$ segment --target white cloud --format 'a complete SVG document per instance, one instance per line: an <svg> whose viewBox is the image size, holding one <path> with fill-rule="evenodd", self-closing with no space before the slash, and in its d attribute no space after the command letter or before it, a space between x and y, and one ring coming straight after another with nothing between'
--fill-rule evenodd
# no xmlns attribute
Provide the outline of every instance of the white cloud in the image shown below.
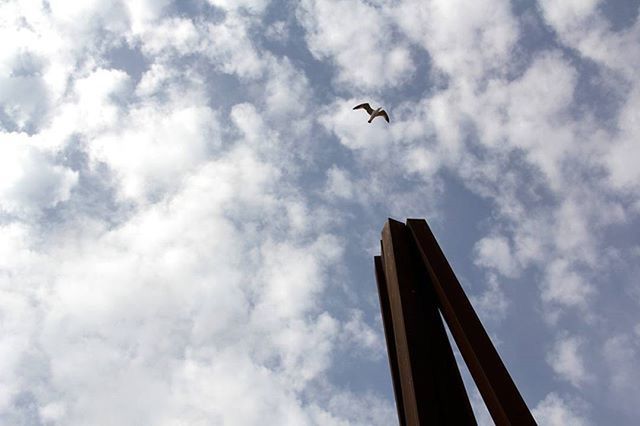
<svg viewBox="0 0 640 426"><path fill-rule="evenodd" d="M540 169L554 189L559 189L563 183L563 162L568 155L574 155L578 149L585 150L584 144L577 145L578 136L567 110L573 99L577 76L576 72L566 59L557 52L548 52L538 55L523 75L512 81L495 79L489 82L485 90L478 95L467 92L472 88L464 87L460 89L465 112L474 122L478 128L480 143L495 149L523 150L529 161Z"/></svg>
<svg viewBox="0 0 640 426"><path fill-rule="evenodd" d="M386 422L393 413L388 402L374 396L349 395L335 386L314 394L331 365L336 342L350 347L373 344L371 328L356 317L343 326L319 304L330 282L326 272L342 259L343 241L323 231L323 212L309 209L308 201L289 181L288 166L307 154L307 149L294 150L282 134L308 135L308 80L290 61L256 53L248 32L255 22L240 13L213 24L163 16L163 3L151 8L140 2L126 6L91 4L68 10L56 9L48 30L72 46L61 67L90 52L77 68L71 66L60 72L66 82L59 87L45 80L42 84L55 107L35 135L3 133L0 204L7 212L38 211L71 200L79 174L58 163L70 147L88 156L91 173L104 167L116 177L102 184L123 197L113 201L135 204L128 214L109 224L68 211L53 228L41 227L38 220L27 216L25 225L3 224L0 240L3 326L0 404L3 418L18 420L25 415L19 398L30 398L39 420L69 424L171 424L183 421L291 424L333 424ZM195 70L177 71L174 57L200 55L218 71L257 81L267 89L263 97L231 107L229 127L212 107L202 76ZM129 43L136 43L152 62L134 92L131 78L122 71L99 66L102 49L92 45L98 32L119 29ZM342 341L339 336L356 328L365 338L363 342ZM10 118L26 123L35 113L24 107ZM43 52L42 64L55 64L56 47ZM356 416L332 398L347 398L360 414ZM132 28L121 28L123 11L130 16ZM15 69L19 61L9 58L9 69ZM74 44L70 33L85 37Z"/></svg>
<svg viewBox="0 0 640 426"><path fill-rule="evenodd" d="M341 425L363 425L374 424L389 425L397 422L397 418L395 407L391 407L378 397L374 395L362 395L350 392L334 392L328 401L328 405L332 413L344 413L344 420L333 416L329 416L324 413L319 413L315 417L314 424Z"/></svg>
<svg viewBox="0 0 640 426"><path fill-rule="evenodd" d="M197 170L198 165L207 160L210 147L217 145L217 119L215 113L206 106L191 106L169 105L162 108L144 106L130 110L119 129L114 129L99 136L90 143L91 158L95 161L104 162L114 171L120 180L122 195L136 199L153 199L168 189L174 189L182 184L181 179L190 172Z"/></svg>
<svg viewBox="0 0 640 426"><path fill-rule="evenodd" d="M637 384L640 379L640 374L636 366L637 360L640 355L640 335L638 331L640 328L636 326L636 334L626 334L622 333L614 335L605 340L602 351L607 368L606 372L609 392L611 398L619 409L633 416L634 412L633 405L637 400L635 397L635 389Z"/></svg>
<svg viewBox="0 0 640 426"><path fill-rule="evenodd" d="M288 109L291 104L295 99L286 94L282 96L283 104L276 106L275 110L271 113L258 109L258 106L250 103L242 103L234 105L231 109L230 116L231 121L242 136L241 143L249 145L266 161L278 165L292 175L296 174L308 159L309 150L314 148L304 140L309 136L309 122L307 117L301 117L295 112ZM287 125L283 125L281 119L286 120ZM272 95L268 91L267 96Z"/></svg>
<svg viewBox="0 0 640 426"><path fill-rule="evenodd" d="M602 66L607 71L611 70L623 79L613 83L617 89L627 93L624 106L617 119L618 132L605 137L603 143L607 143L604 159L614 187L637 190L637 168L629 161L638 157L637 144L631 143L638 128L637 119L633 118L638 108L638 95L640 88L637 82L637 71L640 66L640 46L637 42L640 31L640 20L636 18L635 22L627 28L615 32L599 9L600 1L593 0L586 2L565 2L541 1L541 7L546 21L556 32L561 41L586 57Z"/></svg>
<svg viewBox="0 0 640 426"><path fill-rule="evenodd" d="M332 166L327 173L327 178L326 191L329 196L346 199L352 198L354 194L354 186L348 174L348 172L336 166Z"/></svg>
<svg viewBox="0 0 640 426"><path fill-rule="evenodd" d="M251 79L260 77L265 69L262 62L260 53L253 45L248 33L252 22L247 18L230 13L222 23L208 26L204 35L207 41L204 53L213 63L217 68L226 73L234 74L242 78Z"/></svg>
<svg viewBox="0 0 640 426"><path fill-rule="evenodd" d="M92 31L96 26L101 25L113 28L114 24L124 25L124 16L123 16L120 2L116 1L104 2L94 0L75 4L69 4L62 0L50 0L48 3L48 10L53 20L65 30L73 29L73 31Z"/></svg>
<svg viewBox="0 0 640 426"><path fill-rule="evenodd" d="M201 28L196 27L192 20L184 18L166 18L145 29L145 32L140 35L142 42L141 46L144 53L151 56L162 54L174 53L185 55L200 50L202 39Z"/></svg>
<svg viewBox="0 0 640 426"><path fill-rule="evenodd" d="M269 3L269 0L239 0L235 1L225 0L206 0L212 5L223 9L227 11L237 12L240 11L245 11L249 12L253 14L259 14L263 13Z"/></svg>
<svg viewBox="0 0 640 426"><path fill-rule="evenodd" d="M298 247L287 244L274 244L268 241L262 247L264 263L260 272L265 285L260 294L260 303L256 305L257 315L264 315L263 321L268 322L272 318L297 318L304 312L310 309L323 285L321 265L324 257L327 261L334 260L340 255L340 249L337 241L329 237L325 237L302 250Z"/></svg>
<svg viewBox="0 0 640 426"><path fill-rule="evenodd" d="M572 269L566 260L559 259L551 262L547 270L547 274L541 286L541 297L544 302L554 304L570 307L586 308L590 298L594 296L595 290L592 284L588 282L578 273Z"/></svg>
<svg viewBox="0 0 640 426"><path fill-rule="evenodd" d="M122 102L131 91L129 76L124 71L98 68L85 77L76 79L74 87L74 93L77 97L75 115L74 131L82 129L91 133L114 127L123 120Z"/></svg>
<svg viewBox="0 0 640 426"><path fill-rule="evenodd" d="M380 330L375 330L364 320L362 311L358 310L353 310L348 321L344 323L340 338L346 346L354 347L363 352L366 356L378 359L386 355L386 347L383 340L384 338ZM379 325L380 323L375 323Z"/></svg>
<svg viewBox="0 0 640 426"><path fill-rule="evenodd" d="M122 2L128 13L128 17L130 21L131 33L138 34L146 30L149 26L153 26L162 15L163 9L168 6L171 2L170 0L127 0L126 2Z"/></svg>
<svg viewBox="0 0 640 426"><path fill-rule="evenodd" d="M576 27L586 19L596 12L598 6L601 0L576 1L576 0L559 3L548 2L543 0L541 3L545 15L554 25L563 29L570 29Z"/></svg>
<svg viewBox="0 0 640 426"><path fill-rule="evenodd" d="M356 2L341 0L320 1L308 0L301 3L297 10L297 16L305 29L308 46L313 54L319 59L330 58L338 67L338 82L362 89L379 89L390 86L397 86L409 77L415 69L408 45L402 39L396 40L385 10L361 1Z"/></svg>
<svg viewBox="0 0 640 426"><path fill-rule="evenodd" d="M46 87L40 76L16 76L8 77L0 76L0 103L5 114L12 119L18 129L24 129L30 124L32 124L33 118L44 112L45 106L49 99Z"/></svg>
<svg viewBox="0 0 640 426"><path fill-rule="evenodd" d="M311 418L298 404L293 393L273 372L257 366L242 353L224 353L212 353L210 359L195 360L187 359L182 369L176 372L176 386L172 394L179 406L173 407L166 420L169 424L186 422L191 423L209 423L249 425L265 422L270 424L299 425L311 424Z"/></svg>
<svg viewBox="0 0 640 426"><path fill-rule="evenodd" d="M490 275L488 281L488 288L480 295L476 297L472 297L472 303L475 309L479 312L479 316L483 319L493 319L502 320L506 317L509 301L500 286L498 279L494 275Z"/></svg>
<svg viewBox="0 0 640 426"><path fill-rule="evenodd" d="M200 60L208 60L210 65L216 69L225 73L232 74L244 79L256 79L261 77L267 64L263 63L261 52L257 50L250 36L250 31L258 24L253 17L233 12L226 14L223 20L219 22L210 22L178 17L160 17L153 22L149 22L131 34L131 42L139 43L143 53L161 63L176 56L198 55Z"/></svg>
<svg viewBox="0 0 640 426"><path fill-rule="evenodd" d="M37 148L26 134L20 133L0 133L0 209L10 213L21 215L37 214L46 208L53 207L69 199L72 190L78 180L78 173L66 167L57 165L51 157Z"/></svg>
<svg viewBox="0 0 640 426"><path fill-rule="evenodd" d="M29 130L30 125L36 127L47 116L48 109L64 91L70 66L68 52L63 51L63 38L52 29L41 8L27 3L4 2L0 7L0 15L4 17L0 29L0 38L12 41L0 52L0 109L10 118L13 125L20 130Z"/></svg>
<svg viewBox="0 0 640 426"><path fill-rule="evenodd" d="M610 149L606 155L606 161L610 174L610 178L614 187L634 191L637 195L640 179L640 173L637 165L637 161L640 156L640 149L637 140L637 136L640 132L640 122L637 118L637 114L640 107L640 84L637 84L635 88L630 94L619 116L618 122L619 130L619 138L611 143Z"/></svg>
<svg viewBox="0 0 640 426"><path fill-rule="evenodd" d="M539 2L544 16L547 22L557 33L562 42L575 49L583 55L606 66L622 72L628 77L632 78L638 68L640 47L637 43L637 37L640 30L640 21L636 20L632 26L620 31L613 31L598 7L600 0L574 1L558 3L548 0Z"/></svg>
<svg viewBox="0 0 640 426"><path fill-rule="evenodd" d="M455 79L459 79L468 84L475 78L482 77L486 73L492 71L500 73L506 65L519 34L517 23L511 13L509 1L494 1L438 0L427 2L413 0L403 2L398 8L394 7L392 13L397 20L398 24L411 40L427 50L435 65Z"/></svg>
<svg viewBox="0 0 640 426"><path fill-rule="evenodd" d="M507 112L509 119L507 126L508 132L508 140L517 147L525 148L535 164L539 165L552 181L560 173L558 170L562 156L570 147L572 140L571 128L567 128L556 121L561 119L566 107L571 103L575 85L576 73L566 60L554 53L541 56L535 61L518 81L511 85L508 97Z"/></svg>
<svg viewBox="0 0 640 426"><path fill-rule="evenodd" d="M164 88L164 85L172 81L176 75L176 71L164 64L160 63L152 63L148 70L143 73L135 89L135 94L141 97L151 97L162 92Z"/></svg>
<svg viewBox="0 0 640 426"><path fill-rule="evenodd" d="M440 165L439 162L441 159L437 153L419 146L408 149L406 156L406 166L408 172L418 174L422 179L426 180L433 177L439 170Z"/></svg>
<svg viewBox="0 0 640 426"><path fill-rule="evenodd" d="M294 67L289 60L279 60L269 57L269 77L265 89L265 98L266 106L265 111L275 122L279 122L288 118L299 118L308 115L308 109L309 105L312 101L312 97L306 76L299 70Z"/></svg>
<svg viewBox="0 0 640 426"><path fill-rule="evenodd" d="M260 419L271 419L277 423L313 424L316 415L338 419L344 415L313 397L313 408L302 403L299 396L330 366L332 348L338 336L338 323L318 305L319 295L326 288L325 269L339 259L342 250L338 238L317 234L308 242L278 239L287 218L279 218L274 169L250 159L251 153L240 149L199 169L172 199L141 210L125 224L98 237L75 241L60 232L61 244L45 253L44 266L52 268L56 277L36 305L18 304L16 315L42 319L42 326L34 332L49 371L34 373L45 386L35 393L42 415L69 424L104 422L115 424L186 421L232 421L242 424L254 424ZM4 397L6 403L21 390L13 375L4 379L13 385ZM3 348L12 348L19 361L21 354L17 340L7 339ZM271 217L272 223L255 228L257 219ZM357 325L354 321L347 323L345 332ZM263 239L250 238L259 229ZM239 395L243 394L242 407L236 405ZM233 224L226 214L231 214L239 223ZM2 371L12 371L10 364Z"/></svg>
<svg viewBox="0 0 640 426"><path fill-rule="evenodd" d="M477 242L475 246L476 256L475 264L494 269L500 273L508 277L514 277L518 275L518 266L512 254L512 250L508 240L501 236L495 236L491 237L486 237Z"/></svg>
<svg viewBox="0 0 640 426"><path fill-rule="evenodd" d="M39 410L40 417L46 422L51 422L56 423L63 419L65 414L65 407L63 403L57 403L53 402L43 407Z"/></svg>
<svg viewBox="0 0 640 426"><path fill-rule="evenodd" d="M332 364L336 344L362 347L378 343L367 324L355 317L343 326L319 304L328 288L327 271L342 259L343 241L323 231L324 218L288 180L288 166L307 154L307 149L292 150L284 131L303 137L309 128L306 106L309 87L305 76L288 61L257 54L247 33L252 22L236 14L215 25L161 17L161 11L139 8L129 39L140 43L143 54L156 57L134 91L131 78L122 71L89 65L67 73L69 89L38 133L31 135L3 133L1 205L5 210L41 210L70 200L79 175L58 163L68 147L88 155L91 174L104 167L117 178L102 185L122 196L113 202L134 202L130 211L109 225L98 218L76 217L70 210L52 230L32 219L23 226L2 224L0 278L3 299L3 327L0 406L3 418L17 420L26 415L19 401L26 394L40 420L68 424L123 424L232 421L236 424L254 424L261 421L277 424L384 424L393 414L389 402L374 396L351 395L326 383L324 376ZM231 107L229 126L220 124L220 113L211 108L203 79L195 71L178 72L172 59L178 55L204 54L217 70L259 81L267 89L263 97ZM106 12L87 6L73 12L91 21L74 30L69 19L62 23L65 32L98 30ZM364 341L345 341L339 336L357 331ZM356 415L335 399L348 397ZM313 392L322 383L330 388Z"/></svg>
<svg viewBox="0 0 640 426"><path fill-rule="evenodd" d="M585 415L585 404L574 399L563 398L556 393L552 392L545 397L532 411L533 416L539 424L551 426L582 426L592 424Z"/></svg>
<svg viewBox="0 0 640 426"><path fill-rule="evenodd" d="M565 335L557 340L552 348L547 355L547 361L557 375L561 378L568 381L574 386L579 388L593 378L586 369L583 354L584 340L576 336Z"/></svg>

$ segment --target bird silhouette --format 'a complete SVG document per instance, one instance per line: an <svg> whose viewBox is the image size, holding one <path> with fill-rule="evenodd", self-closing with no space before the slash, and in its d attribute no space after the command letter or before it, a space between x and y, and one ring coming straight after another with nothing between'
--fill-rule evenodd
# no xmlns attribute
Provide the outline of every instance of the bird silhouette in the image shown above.
<svg viewBox="0 0 640 426"><path fill-rule="evenodd" d="M380 107L374 110L368 103L363 103L354 107L353 110L364 109L370 116L368 123L371 123L373 119L379 116L383 117L388 122L390 122L387 112Z"/></svg>

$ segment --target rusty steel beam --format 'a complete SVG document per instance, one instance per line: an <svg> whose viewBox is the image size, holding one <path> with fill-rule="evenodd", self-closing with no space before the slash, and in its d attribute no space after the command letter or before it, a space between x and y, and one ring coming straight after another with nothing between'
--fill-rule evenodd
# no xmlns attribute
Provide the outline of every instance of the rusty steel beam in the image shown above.
<svg viewBox="0 0 640 426"><path fill-rule="evenodd" d="M398 417L399 426L406 426L406 421L404 411L404 407L400 379L398 363L396 355L395 335L394 335L386 280L381 256L375 256L374 259L376 280L378 289L380 304L388 356Z"/></svg>
<svg viewBox="0 0 640 426"><path fill-rule="evenodd" d="M407 223L434 288L442 314L496 425L515 425L519 426L536 425L535 421L480 321L433 234L424 219L408 219Z"/></svg>
<svg viewBox="0 0 640 426"><path fill-rule="evenodd" d="M385 225L382 234L382 258L378 263L384 278L377 281L386 283L386 295L380 295L388 300L388 310L381 306L384 318L384 323L391 325L392 332L386 334L386 339L393 339L393 344L388 344L390 362L392 366L392 374L396 374L399 387L395 392L397 399L401 401L397 408L405 414L399 418L409 426L420 425L444 425L449 424L472 425L476 423L457 365L438 310L436 299L425 268L420 260L418 251L408 229L404 224L390 219Z"/></svg>

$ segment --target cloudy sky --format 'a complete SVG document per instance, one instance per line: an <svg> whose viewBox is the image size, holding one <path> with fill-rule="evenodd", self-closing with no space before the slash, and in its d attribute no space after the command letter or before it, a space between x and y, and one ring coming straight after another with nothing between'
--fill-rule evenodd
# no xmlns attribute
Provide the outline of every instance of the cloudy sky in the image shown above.
<svg viewBox="0 0 640 426"><path fill-rule="evenodd" d="M425 217L429 221L525 399L541 425L635 424L640 414L640 367L640 198L640 25L638 0L112 0L4 0L0 6L0 423L20 425L392 425L396 420L372 265L385 218ZM365 113L350 108L364 100L386 108L392 120L367 123ZM468 388L481 422L490 425L475 388Z"/></svg>

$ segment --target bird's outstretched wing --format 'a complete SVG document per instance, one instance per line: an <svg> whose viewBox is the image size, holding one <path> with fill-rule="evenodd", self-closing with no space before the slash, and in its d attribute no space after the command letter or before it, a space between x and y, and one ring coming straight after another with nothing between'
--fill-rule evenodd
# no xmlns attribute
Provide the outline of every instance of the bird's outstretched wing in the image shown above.
<svg viewBox="0 0 640 426"><path fill-rule="evenodd" d="M366 110L368 114L370 114L374 111L368 103L363 103L354 107L353 110L361 109L365 109Z"/></svg>
<svg viewBox="0 0 640 426"><path fill-rule="evenodd" d="M389 117L386 111L385 110L381 110L378 115L384 117L387 122L389 123L390 121Z"/></svg>

